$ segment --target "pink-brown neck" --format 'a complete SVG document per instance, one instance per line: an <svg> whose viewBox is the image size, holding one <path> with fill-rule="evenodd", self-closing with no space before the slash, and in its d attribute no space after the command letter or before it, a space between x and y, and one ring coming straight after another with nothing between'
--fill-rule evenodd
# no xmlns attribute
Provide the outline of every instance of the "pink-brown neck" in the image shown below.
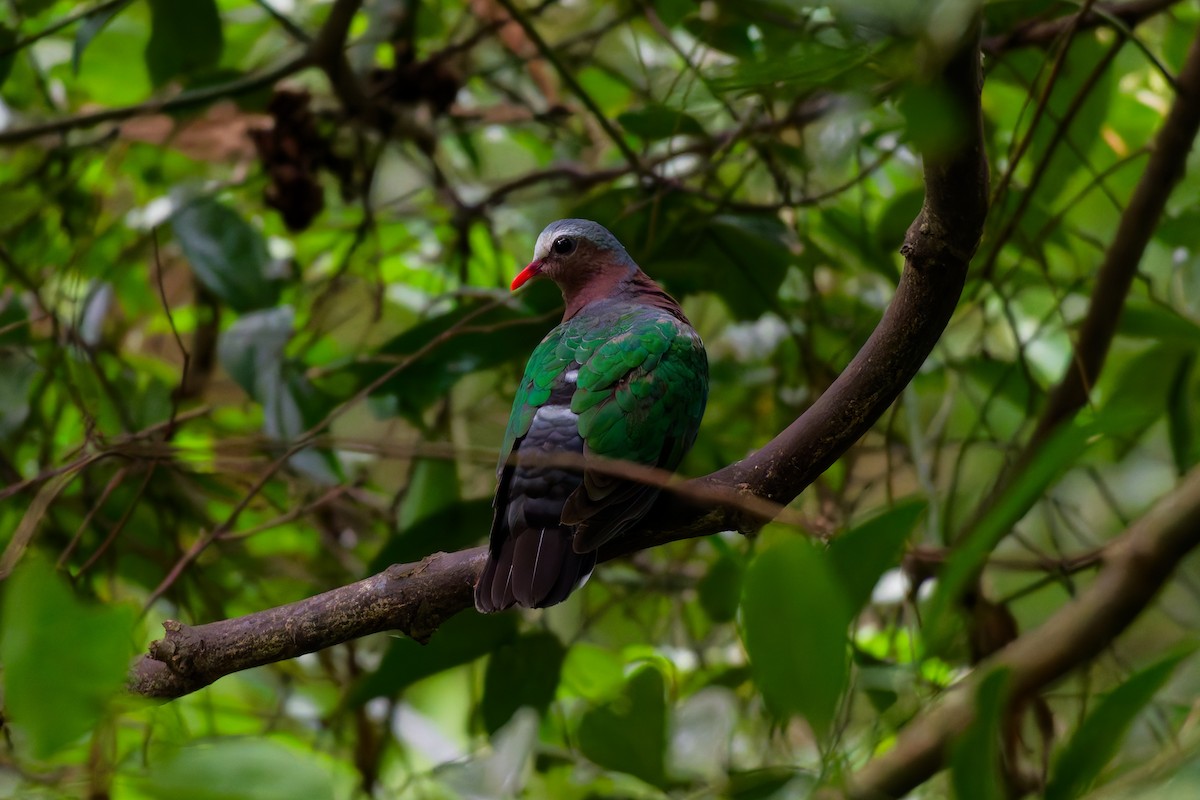
<svg viewBox="0 0 1200 800"><path fill-rule="evenodd" d="M563 321L569 320L577 314L587 305L596 301L620 295L626 284L637 283L639 276L647 281L650 279L635 265L631 266L615 262L600 263L579 281L565 282L558 283L563 295L565 306Z"/></svg>
<svg viewBox="0 0 1200 800"><path fill-rule="evenodd" d="M563 322L571 319L591 303L606 299L624 299L659 308L686 322L686 318L677 302L651 278L635 265L613 264L595 271L589 279L579 285L561 286L565 304Z"/></svg>

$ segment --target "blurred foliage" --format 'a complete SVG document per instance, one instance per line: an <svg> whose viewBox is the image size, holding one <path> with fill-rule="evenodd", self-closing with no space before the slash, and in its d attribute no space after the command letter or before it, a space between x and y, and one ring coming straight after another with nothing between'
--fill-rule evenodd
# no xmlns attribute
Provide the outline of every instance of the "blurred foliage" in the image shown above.
<svg viewBox="0 0 1200 800"><path fill-rule="evenodd" d="M1034 426L1045 392L1063 375L1098 265L1173 97L1166 71L1177 69L1199 22L1194 4L1177 3L1125 36L1104 25L1026 45L1018 35L1031 20L1069 20L1079 4L1048 0L987 1L984 115L995 203L962 301L944 339L894 410L793 506L806 530L772 526L754 543L729 534L675 544L606 566L566 604L538 613L454 617L425 645L384 634L237 676L169 704L147 705L120 691L124 665L168 617L196 623L246 614L347 583L388 565L484 540L496 454L523 359L560 313L553 286L506 291L545 222L568 215L599 219L678 297L708 344L714 385L700 439L680 471L702 475L759 448L817 398L870 334L900 274L899 245L922 200L919 156L958 143L957 118L935 76L975 10L972 2L518 2L526 27L508 24L498 0L368 0L351 22L345 58L366 103L297 58L330 18L331 0L12 0L0 9L0 555L4 708L0 795L54 798L792 798L843 779L971 667L972 644L949 589L986 564L974 621L1031 630L1093 579L1094 554L1200 461L1200 168L1188 170L1146 255L1090 409L1035 460L950 557L947 550ZM1122 641L1040 701L1007 718L1002 673L982 682L977 722L918 796L1002 796L1001 786L1049 787L1050 797L1194 797L1200 790L1199 675L1185 647L1200 625L1200 580L1194 560ZM20 137L26 127L115 108L114 120ZM921 586L948 557L947 581Z"/></svg>

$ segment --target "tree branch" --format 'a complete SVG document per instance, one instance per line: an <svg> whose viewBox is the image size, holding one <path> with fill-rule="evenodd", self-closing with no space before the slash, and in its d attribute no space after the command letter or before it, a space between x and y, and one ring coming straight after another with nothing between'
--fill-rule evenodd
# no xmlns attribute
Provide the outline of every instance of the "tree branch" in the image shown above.
<svg viewBox="0 0 1200 800"><path fill-rule="evenodd" d="M351 113L361 113L369 105L361 86L350 70L344 54L346 38L353 18L361 6L362 0L336 0L319 32L304 52L260 73L245 76L229 82L180 93L172 97L156 99L137 104L67 117L21 128L0 131L0 146L18 144L43 136L65 133L72 130L91 127L108 122L117 122L143 115L178 111L197 107L258 90L310 67L317 66L327 74L337 95ZM86 13L93 13L108 6L103 4Z"/></svg>
<svg viewBox="0 0 1200 800"><path fill-rule="evenodd" d="M968 264L978 244L987 207L987 174L979 101L981 74L976 36L970 45L945 64L944 86L962 110L961 146L951 153L927 156L924 170L926 193L925 205L907 233L902 249L906 262L894 298L871 337L839 378L801 417L758 452L740 462L684 484L690 494L713 497L731 493L782 506L790 502L860 438L900 394L941 337L962 292ZM472 606L471 587L483 562L483 547L450 554L436 554L415 565L395 566L374 577L296 603L234 619L193 627L167 622L167 635L134 664L130 678L131 691L154 697L174 697L194 691L231 672L290 658L382 630L398 630L423 641L447 618ZM601 550L602 561L663 543L733 529L748 532L758 529L770 516L750 504L695 503L664 492L642 529Z"/></svg>
<svg viewBox="0 0 1200 800"><path fill-rule="evenodd" d="M150 100L142 103L72 116L24 127L0 131L0 146L19 144L39 137L64 133L75 129L92 127L108 122L117 122L143 115L179 111L206 105L219 100L246 94L271 85L310 66L310 59L306 53L285 61L263 72L243 77L230 82L181 93L172 97Z"/></svg>
<svg viewBox="0 0 1200 800"><path fill-rule="evenodd" d="M135 662L129 681L129 690L148 697L171 698L193 692L230 673L291 658L369 634L396 629L424 643L448 617L473 604L473 586L487 554L483 546L450 554L438 553L416 564L395 565L372 577L297 602L240 617L193 627L170 621L164 624L167 636L151 644L150 651Z"/></svg>
<svg viewBox="0 0 1200 800"><path fill-rule="evenodd" d="M1121 316L1125 302L1143 255L1158 225L1172 189L1183 177L1192 144L1200 130L1200 35L1192 43L1176 82L1176 98L1155 140L1148 163L1120 219L1117 231L1100 268L1085 318L1081 326L1068 370L1051 394L1026 450L1031 455L1060 424L1071 418L1083 407L1102 368Z"/></svg>
<svg viewBox="0 0 1200 800"><path fill-rule="evenodd" d="M945 89L962 111L961 148L947 159L927 157L924 169L926 193L923 208L907 232L901 251L905 256L905 265L894 297L868 341L827 391L799 418L757 453L697 481L725 486L784 505L791 502L874 424L912 379L944 331L960 297L970 259L978 245L987 208L988 177L979 102L981 79L978 51L973 48L954 57L944 68ZM683 505L674 498L664 498L651 511L642 534L624 537L610 545L623 553L679 539L725 530L756 531L765 521L726 507L699 509Z"/></svg>
<svg viewBox="0 0 1200 800"><path fill-rule="evenodd" d="M1155 507L1105 548L1099 573L1092 585L1037 629L1017 639L978 666L970 676L944 697L941 703L909 724L901 733L892 749L870 762L852 778L846 797L865 799L901 797L944 767L945 751L952 738L963 731L974 718L974 693L982 679L995 668L1010 669L1011 704L1033 695L1100 654L1149 605L1185 555L1200 544L1200 467L1195 467L1175 490L1159 501Z"/></svg>
<svg viewBox="0 0 1200 800"><path fill-rule="evenodd" d="M988 37L983 40L982 49L987 55L997 55L1005 51L1025 46L1047 46L1070 30L1079 31L1117 23L1131 29L1148 19L1162 13L1180 0L1132 0L1123 3L1099 4L1077 21L1073 14L1051 20L1031 22L1004 34Z"/></svg>

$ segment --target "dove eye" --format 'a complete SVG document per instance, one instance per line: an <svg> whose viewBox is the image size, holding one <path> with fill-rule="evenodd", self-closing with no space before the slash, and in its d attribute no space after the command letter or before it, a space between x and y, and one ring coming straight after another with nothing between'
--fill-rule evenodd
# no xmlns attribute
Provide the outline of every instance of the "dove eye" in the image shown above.
<svg viewBox="0 0 1200 800"><path fill-rule="evenodd" d="M561 256L565 256L571 254L576 248L576 242L572 237L562 236L554 240L551 248L554 253Z"/></svg>

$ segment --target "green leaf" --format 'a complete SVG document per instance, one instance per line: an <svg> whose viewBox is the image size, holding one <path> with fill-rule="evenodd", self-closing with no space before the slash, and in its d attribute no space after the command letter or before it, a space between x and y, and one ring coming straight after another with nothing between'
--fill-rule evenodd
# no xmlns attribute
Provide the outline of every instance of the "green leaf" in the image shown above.
<svg viewBox="0 0 1200 800"><path fill-rule="evenodd" d="M535 632L518 637L514 642L500 647L490 656L485 677L481 712L485 728L491 735L508 722L519 708L530 707L543 715L556 694L566 650L555 635L544 632Z"/></svg>
<svg viewBox="0 0 1200 800"><path fill-rule="evenodd" d="M665 26L671 29L689 15L697 11L696 5L690 0L655 0L653 7Z"/></svg>
<svg viewBox="0 0 1200 800"><path fill-rule="evenodd" d="M775 308L773 300L789 268L798 260L792 251L793 235L776 214L740 213L715 214L694 198L671 194L656 202L656 214L629 214L625 209L643 202L641 190L615 189L590 198L573 209L574 216L609 221L610 229L627 248L636 261L656 280L664 284L677 299L697 292L712 292L719 296L736 316L744 320L758 319L764 312Z"/></svg>
<svg viewBox="0 0 1200 800"><path fill-rule="evenodd" d="M1124 310L1119 326L1119 334L1132 338L1158 339L1164 342L1170 342L1192 346L1200 346L1200 326L1169 308L1136 301L1131 301Z"/></svg>
<svg viewBox="0 0 1200 800"><path fill-rule="evenodd" d="M151 36L144 54L148 71L154 86L158 87L173 79L213 67L219 62L224 44L221 22L215 0L189 0L182 2L175 0L149 0L152 22Z"/></svg>
<svg viewBox="0 0 1200 800"><path fill-rule="evenodd" d="M83 52L97 35L103 30L114 17L130 5L133 0L126 0L113 6L100 9L88 15L79 23L72 49L72 71L77 75L80 68Z"/></svg>
<svg viewBox="0 0 1200 800"><path fill-rule="evenodd" d="M1114 43L1104 42L1094 35L1073 37L1061 68L1056 74L1044 114L1037 123L1025 160L1032 171L1045 163L1037 191L1043 204L1050 205L1070 186L1072 177L1086 165L1095 171L1104 163L1093 148L1101 140L1095 133L1103 128L1115 88L1117 71L1110 64L1093 83L1092 74ZM1014 58L1005 60L1010 70L997 71L997 75L1005 80L1013 73L1021 75L1019 86L1041 85L1045 75L1043 55L1026 51L1013 53ZM1074 113L1066 132L1061 122L1072 109ZM1086 98L1073 110L1077 96L1086 89ZM1068 146L1067 141L1077 143L1075 148Z"/></svg>
<svg viewBox="0 0 1200 800"><path fill-rule="evenodd" d="M621 114L617 118L621 126L627 131L647 141L653 141L681 135L704 135L704 128L689 114L663 106L649 106Z"/></svg>
<svg viewBox="0 0 1200 800"><path fill-rule="evenodd" d="M948 558L937 582L937 586L926 616L923 633L927 645L934 653L944 647L952 630L952 608L969 580L981 569L988 556L996 546L1070 466L1077 462L1087 450L1089 441L1097 433L1095 425L1075 421L1058 429L1040 449L1032 461L1005 489L1000 498Z"/></svg>
<svg viewBox="0 0 1200 800"><path fill-rule="evenodd" d="M16 0L15 4L23 16L34 16L51 7L58 0Z"/></svg>
<svg viewBox="0 0 1200 800"><path fill-rule="evenodd" d="M37 557L26 557L4 587L3 625L0 649L7 721L23 734L35 758L47 758L92 730L104 714L110 700L122 693L133 650L134 609L120 606L100 607L78 600L52 567Z"/></svg>
<svg viewBox="0 0 1200 800"><path fill-rule="evenodd" d="M517 633L517 616L513 614L484 615L473 613L462 613L453 617L439 628L427 644L423 645L410 638L397 638L385 654L378 668L351 691L351 703L360 704L379 696L394 696L415 682L453 667L471 662L514 640Z"/></svg>
<svg viewBox="0 0 1200 800"><path fill-rule="evenodd" d="M285 350L294 330L294 310L287 305L243 315L221 335L218 344L218 358L223 368L263 409L263 432L274 441L289 445L324 418L334 402L310 383L303 373L302 366L285 359ZM335 458L314 448L305 448L289 457L289 464L319 483L330 484L337 482L340 470Z"/></svg>
<svg viewBox="0 0 1200 800"><path fill-rule="evenodd" d="M0 22L0 52L7 50L15 45L19 39L16 30ZM0 87L2 87L10 74L17 52L11 52L4 55L0 55Z"/></svg>
<svg viewBox="0 0 1200 800"><path fill-rule="evenodd" d="M441 398L462 378L481 370L526 358L552 325L529 314L502 305L479 314L480 303L469 302L456 309L421 322L385 343L379 352L390 357L401 357L419 352L434 342L434 346L412 360L397 374L379 387L374 396L389 395L396 401L396 410L415 424L422 424L422 414L432 403ZM392 366L367 365L352 368L362 385L373 383ZM495 333L503 328L503 336Z"/></svg>
<svg viewBox="0 0 1200 800"><path fill-rule="evenodd" d="M244 314L219 336L218 357L222 367L250 396L261 402L268 393L266 383L280 380L285 349L293 334L295 313L291 306L285 306Z"/></svg>
<svg viewBox="0 0 1200 800"><path fill-rule="evenodd" d="M952 785L959 800L1003 800L1006 796L1000 771L1000 741L1010 673L1007 669L996 669L987 675L980 683L976 691L976 715L970 726L953 742L950 761Z"/></svg>
<svg viewBox="0 0 1200 800"><path fill-rule="evenodd" d="M744 771L730 771L727 791L729 800L782 800L795 797L809 797L817 782L816 776L797 767L776 766Z"/></svg>
<svg viewBox="0 0 1200 800"><path fill-rule="evenodd" d="M1006 31L1021 24L1027 24L1029 20L1039 18L1052 6L1058 3L1058 0L989 0L984 5L983 11L989 32L994 31Z"/></svg>
<svg viewBox="0 0 1200 800"><path fill-rule="evenodd" d="M1196 645L1187 645L1131 676L1099 701L1080 725L1057 759L1045 794L1046 800L1069 800L1083 795L1093 784L1103 768L1114 756L1133 721L1167 682L1178 665L1196 651Z"/></svg>
<svg viewBox="0 0 1200 800"><path fill-rule="evenodd" d="M716 91L762 91L785 85L790 94L801 94L818 89L830 88L849 73L863 66L880 52L877 45L860 45L852 47L837 47L815 40L805 40L787 56L762 61L742 60L729 67L722 67L713 71L710 81Z"/></svg>
<svg viewBox="0 0 1200 800"><path fill-rule="evenodd" d="M900 503L835 539L829 549L829 557L840 578L842 587L852 613L857 614L866 604L876 583L886 570L895 566L916 523L927 507L927 502L922 499L912 499Z"/></svg>
<svg viewBox="0 0 1200 800"><path fill-rule="evenodd" d="M635 672L629 679L621 696L611 702L585 713L580 723L578 734L579 747L585 756L600 766L633 775L653 785L665 785L664 755L667 741L665 690L662 674L654 666L646 666Z"/></svg>
<svg viewBox="0 0 1200 800"><path fill-rule="evenodd" d="M852 616L852 608L840 584L840 575L829 557L804 538L790 537L758 553L747 570L742 603L742 635L757 684L772 711L781 716L801 714L820 737L829 731L848 678L846 635Z"/></svg>
<svg viewBox="0 0 1200 800"><path fill-rule="evenodd" d="M618 656L608 649L584 642L579 642L572 645L567 653L562 670L561 681L562 687L566 693L594 701L598 701L612 696L624 681L624 663Z"/></svg>
<svg viewBox="0 0 1200 800"><path fill-rule="evenodd" d="M1145 432L1162 418L1171 397L1164 395L1163 375L1175 376L1191 356L1191 348L1182 347L1174 342L1155 344L1130 359L1116 375L1113 385L1106 393L1107 398L1103 406L1105 413L1119 413L1137 421L1129 437L1118 444L1118 457L1123 457L1137 442Z"/></svg>
<svg viewBox="0 0 1200 800"><path fill-rule="evenodd" d="M717 4L715 16L711 14L702 15L694 14L684 20L684 28L700 41L716 49L734 56L739 59L751 59L759 49L750 34L750 24L748 20L738 17L729 4Z"/></svg>
<svg viewBox="0 0 1200 800"><path fill-rule="evenodd" d="M448 552L466 547L478 541L481 531L488 531L493 513L491 497L472 500L463 500L431 513L410 526L398 528L387 540L371 562L370 570L374 572L381 571L390 565L415 562L435 552L442 551Z"/></svg>
<svg viewBox="0 0 1200 800"><path fill-rule="evenodd" d="M30 342L30 321L28 313L23 305L15 295L0 295L0 347L7 348L24 346Z"/></svg>
<svg viewBox="0 0 1200 800"><path fill-rule="evenodd" d="M1193 372L1196 360L1195 353L1187 353L1180 362L1168 390L1167 407L1168 433L1172 454L1178 474L1182 477L1192 465L1195 446L1195 433L1192 420L1192 410L1194 399L1191 389Z"/></svg>
<svg viewBox="0 0 1200 800"><path fill-rule="evenodd" d="M713 622L728 622L735 619L741 595L744 570L744 564L730 555L722 554L713 564L698 586L699 603Z"/></svg>
<svg viewBox="0 0 1200 800"><path fill-rule="evenodd" d="M38 362L22 354L4 352L0 349L0 436L5 436L20 429L29 417L31 409L30 391L36 379L40 378L43 373Z"/></svg>
<svg viewBox="0 0 1200 800"><path fill-rule="evenodd" d="M421 521L435 514L444 512L458 504L460 496L460 485L457 463L451 459L417 459L412 465L404 495L397 517L397 529L405 532Z"/></svg>
<svg viewBox="0 0 1200 800"><path fill-rule="evenodd" d="M176 238L197 276L204 285L237 312L242 313L274 306L279 301L281 282L269 276L271 263L264 237L233 209L214 200L204 199L186 206L174 215L172 224Z"/></svg>
<svg viewBox="0 0 1200 800"><path fill-rule="evenodd" d="M166 758L154 761L146 776L139 781L147 796L172 798L177 800L292 800L296 798L329 799L335 798L335 787L330 769L310 751L289 747L268 739L228 737L207 742L191 744Z"/></svg>

